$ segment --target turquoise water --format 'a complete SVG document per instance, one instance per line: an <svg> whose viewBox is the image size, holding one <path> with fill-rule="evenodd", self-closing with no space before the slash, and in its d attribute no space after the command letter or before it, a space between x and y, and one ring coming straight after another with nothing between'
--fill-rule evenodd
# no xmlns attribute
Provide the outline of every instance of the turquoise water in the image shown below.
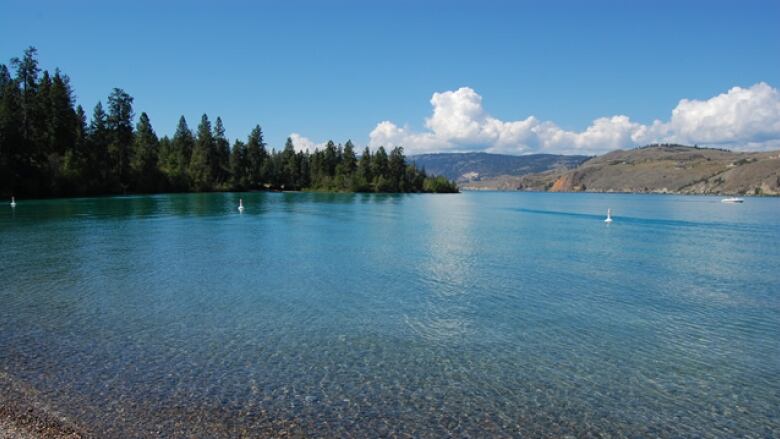
<svg viewBox="0 0 780 439"><path fill-rule="evenodd" d="M236 212L239 194L207 194L30 201L0 211L0 371L37 390L48 404L104 437L281 435L346 436L484 437L488 436L779 437L780 429L780 199L750 198L742 205L727 205L712 197L591 194L479 193L392 196L333 194L244 193L245 213ZM607 207L613 209L614 224L602 223Z"/></svg>

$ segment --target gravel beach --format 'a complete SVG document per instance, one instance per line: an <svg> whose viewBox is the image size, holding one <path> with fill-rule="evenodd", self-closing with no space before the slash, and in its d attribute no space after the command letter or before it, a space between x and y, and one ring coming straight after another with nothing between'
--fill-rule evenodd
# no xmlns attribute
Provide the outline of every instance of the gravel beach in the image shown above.
<svg viewBox="0 0 780 439"><path fill-rule="evenodd" d="M66 418L58 414L37 397L37 392L21 383L15 381L6 373L0 371L0 439L13 439L46 438L57 439L61 438L76 439L92 437L87 431L75 425Z"/></svg>

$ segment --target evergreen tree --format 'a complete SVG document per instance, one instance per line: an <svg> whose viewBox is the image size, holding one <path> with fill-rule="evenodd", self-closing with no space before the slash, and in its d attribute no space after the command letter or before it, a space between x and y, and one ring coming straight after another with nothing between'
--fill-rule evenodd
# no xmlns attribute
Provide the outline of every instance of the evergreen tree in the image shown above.
<svg viewBox="0 0 780 439"><path fill-rule="evenodd" d="M283 151L281 160L282 164L282 174L281 183L285 189L291 190L301 188L297 186L300 181L300 171L299 164L292 140L288 137Z"/></svg>
<svg viewBox="0 0 780 439"><path fill-rule="evenodd" d="M239 140L236 140L233 146L230 157L231 187L236 190L245 190L249 185L247 149L246 145Z"/></svg>
<svg viewBox="0 0 780 439"><path fill-rule="evenodd" d="M213 172L216 159L215 149L215 145L210 122L206 114L204 114L198 127L198 132L189 166L189 173L193 190L199 191L208 191L213 189L213 185L214 177Z"/></svg>
<svg viewBox="0 0 780 439"><path fill-rule="evenodd" d="M166 168L170 169L168 176L170 182L175 190L180 191L188 190L190 186L188 171L195 141L192 133L187 124L185 117L182 115L179 120L176 131L172 140L172 153L167 159Z"/></svg>
<svg viewBox="0 0 780 439"><path fill-rule="evenodd" d="M262 187L262 183L270 181L270 176L265 173L266 167L264 166L268 156L267 152L265 148L266 144L264 143L262 129L257 124L248 137L247 144L247 159L249 168L247 175L250 188L257 188Z"/></svg>
<svg viewBox="0 0 780 439"><path fill-rule="evenodd" d="M383 146L380 146L374 154L372 158L372 170L374 191L379 192L386 192L390 191L389 166L387 153Z"/></svg>
<svg viewBox="0 0 780 439"><path fill-rule="evenodd" d="M50 137L50 146L49 150L61 154L75 147L78 125L77 115L73 108L73 98L68 77L63 75L57 70L53 78L49 94L49 105L48 130Z"/></svg>
<svg viewBox="0 0 780 439"><path fill-rule="evenodd" d="M225 130L221 118L217 117L215 122L214 131L214 139L216 147L217 159L215 162L215 166L214 173L217 183L222 184L226 183L229 180L231 167L230 161L231 153L229 141L225 136Z"/></svg>
<svg viewBox="0 0 780 439"><path fill-rule="evenodd" d="M429 178L425 172L406 162L402 147L395 148L389 153L381 146L373 155L368 146L358 160L351 140L342 147L329 140L324 149L311 152L296 152L292 140L288 138L283 150L267 152L259 124L251 131L246 144L239 141L230 149L221 118L216 119L214 128L204 114L195 137L182 115L173 139L157 139L147 114L141 113L137 126L133 125L133 98L121 89L114 89L108 99L108 114L98 101L88 127L84 109L75 105L68 77L56 70L53 75L39 69L35 48L26 49L22 59L12 59L15 72L0 63L0 193L20 196L45 195L102 194L132 191L239 189L272 188L299 189L310 188L329 191L428 192L457 192L457 186L443 177Z"/></svg>
<svg viewBox="0 0 780 439"><path fill-rule="evenodd" d="M109 191L109 181L111 178L111 169L108 148L110 141L110 135L108 127L108 116L103 109L102 103L98 102L93 111L92 121L87 131L87 150L86 157L87 167L89 174L86 178L87 182L88 192L94 194L105 193Z"/></svg>
<svg viewBox="0 0 780 439"><path fill-rule="evenodd" d="M299 178L296 184L297 188L301 189L310 187L311 183L310 178L310 174L309 159L308 154L300 150L297 154L297 159L299 171Z"/></svg>
<svg viewBox="0 0 780 439"><path fill-rule="evenodd" d="M323 164L324 168L323 170L326 176L333 177L336 173L336 168L338 164L338 152L334 143L331 139L326 145L324 151Z"/></svg>
<svg viewBox="0 0 780 439"><path fill-rule="evenodd" d="M44 71L37 86L37 91L34 97L34 105L29 109L28 116L28 146L30 150L41 155L41 164L45 163L48 165L49 158L48 155L56 148L51 121L51 92L52 82L50 77L48 71ZM49 172L48 168L45 172Z"/></svg>
<svg viewBox="0 0 780 439"><path fill-rule="evenodd" d="M353 184L353 190L361 192L367 192L372 190L373 175L372 168L372 159L370 149L366 146L361 156L358 164L357 173L357 177Z"/></svg>
<svg viewBox="0 0 780 439"><path fill-rule="evenodd" d="M159 143L148 116L144 111L140 116L136 129L131 164L131 168L135 182L134 187L135 191L147 193L154 192L161 189L158 161L159 157Z"/></svg>
<svg viewBox="0 0 780 439"><path fill-rule="evenodd" d="M71 134L73 144L65 151L60 172L60 175L63 181L60 191L65 194L75 194L82 195L87 193L88 189L88 180L89 172L88 168L87 129L86 115L80 104L76 109Z"/></svg>
<svg viewBox="0 0 780 439"><path fill-rule="evenodd" d="M35 100L38 84L38 74L40 70L37 59L37 49L31 46L26 49L22 58L13 58L10 64L16 68L16 81L21 87L21 126L22 136L25 140L30 139L31 129L31 124L30 117L35 104Z"/></svg>
<svg viewBox="0 0 780 439"><path fill-rule="evenodd" d="M175 158L176 154L174 150L172 141L168 136L164 136L158 140L158 163L159 181L160 191L171 191L178 190L171 179L171 177L175 174L174 169L176 169L177 163Z"/></svg>
<svg viewBox="0 0 780 439"><path fill-rule="evenodd" d="M354 146L350 139L345 144L343 151L343 159L342 163L343 173L350 176L354 174L357 169L357 159L356 155L354 151Z"/></svg>
<svg viewBox="0 0 780 439"><path fill-rule="evenodd" d="M21 183L20 178L20 172L24 167L25 156L23 147L24 140L22 130L22 96L17 84L11 77L8 68L4 65L0 65L0 190L5 194L11 194L20 193Z"/></svg>
<svg viewBox="0 0 780 439"><path fill-rule="evenodd" d="M112 173L118 180L116 189L122 192L126 192L132 183L132 179L130 171L131 150L133 142L133 111L132 106L133 98L122 89L114 88L108 99L108 128L112 139L108 149L111 162Z"/></svg>
<svg viewBox="0 0 780 439"><path fill-rule="evenodd" d="M406 184L406 165L402 147L394 147L390 154L388 162L388 177L390 181L390 191L395 192L408 192L409 190Z"/></svg>

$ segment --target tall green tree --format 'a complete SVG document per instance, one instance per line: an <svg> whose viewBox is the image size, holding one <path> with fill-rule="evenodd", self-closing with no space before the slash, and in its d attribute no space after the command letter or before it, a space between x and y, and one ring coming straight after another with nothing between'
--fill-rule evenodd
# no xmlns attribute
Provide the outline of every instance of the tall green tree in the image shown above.
<svg viewBox="0 0 780 439"><path fill-rule="evenodd" d="M408 192L409 190L406 183L406 165L402 147L396 147L391 150L388 162L388 177L390 181L390 191L395 192Z"/></svg>
<svg viewBox="0 0 780 439"><path fill-rule="evenodd" d="M10 72L5 65L0 65L0 191L6 194L19 193L20 185L19 173L26 158L23 153L24 139L22 128L22 96L16 82L11 77Z"/></svg>
<svg viewBox="0 0 780 439"><path fill-rule="evenodd" d="M89 193L94 194L107 193L110 191L109 184L112 178L111 173L111 168L108 147L111 141L108 125L108 115L104 110L101 102L98 102L94 108L91 122L87 131L87 139L86 144L87 150L86 157L87 167L89 174L85 177Z"/></svg>
<svg viewBox="0 0 780 439"><path fill-rule="evenodd" d="M158 164L159 156L159 142L147 114L142 111L136 129L131 164L131 168L134 178L134 190L137 192L152 193L161 189L160 173Z"/></svg>
<svg viewBox="0 0 780 439"><path fill-rule="evenodd" d="M359 160L357 168L357 177L353 183L353 190L361 192L365 192L372 191L373 174L372 167L372 158L370 149L366 146Z"/></svg>
<svg viewBox="0 0 780 439"><path fill-rule="evenodd" d="M50 137L50 150L63 155L66 151L71 150L75 147L78 125L77 115L73 107L73 95L68 77L62 74L57 70L52 80L49 96L49 105L48 130Z"/></svg>
<svg viewBox="0 0 780 439"><path fill-rule="evenodd" d="M324 155L323 160L324 172L327 176L332 177L336 174L336 168L338 165L338 152L337 148L335 144L332 140L329 140L326 145L324 149Z"/></svg>
<svg viewBox="0 0 780 439"><path fill-rule="evenodd" d="M221 117L217 117L214 126L214 141L216 146L217 158L215 164L214 175L218 184L224 184L229 180L231 167L230 162L231 151L229 142L225 135L225 131Z"/></svg>
<svg viewBox="0 0 780 439"><path fill-rule="evenodd" d="M130 170L131 150L133 142L133 98L121 88L114 88L108 99L108 127L111 139L109 146L109 153L113 175L117 177L117 190L121 192L127 192L133 182Z"/></svg>
<svg viewBox="0 0 780 439"><path fill-rule="evenodd" d="M342 162L343 174L351 176L356 172L357 168L357 159L356 155L354 151L354 146L350 139L345 144L343 151L343 157Z"/></svg>
<svg viewBox="0 0 780 439"><path fill-rule="evenodd" d="M163 161L162 168L166 175L172 190L179 191L183 191L188 190L190 186L188 173L189 165L195 141L192 133L187 124L185 117L182 115L178 122L176 131L171 142L170 147L165 149L165 153L161 155Z"/></svg>
<svg viewBox="0 0 780 439"><path fill-rule="evenodd" d="M299 189L298 185L301 179L300 172L300 165L293 145L292 139L288 137L282 155L281 162L283 163L282 168L282 174L281 183L286 190Z"/></svg>
<svg viewBox="0 0 780 439"><path fill-rule="evenodd" d="M268 170L265 164L268 157L261 127L257 124L248 137L246 145L247 147L247 154L246 158L248 162L248 168L247 177L249 185L252 189L261 187L264 182L268 182L272 179L273 175L267 175L263 172Z"/></svg>
<svg viewBox="0 0 780 439"><path fill-rule="evenodd" d="M31 117L35 103L38 86L38 75L40 71L37 58L37 49L31 46L25 50L22 58L12 58L11 65L16 68L16 81L21 87L21 124L22 137L29 140L31 133Z"/></svg>
<svg viewBox="0 0 780 439"><path fill-rule="evenodd" d="M198 128L197 135L189 166L189 173L193 189L197 191L208 191L213 189L214 177L214 162L216 161L215 144L212 132L211 124L206 114L203 114Z"/></svg>
<svg viewBox="0 0 780 439"><path fill-rule="evenodd" d="M244 190L248 188L249 184L249 180L247 150L246 144L237 139L232 148L230 157L231 187L235 190Z"/></svg>
<svg viewBox="0 0 780 439"><path fill-rule="evenodd" d="M374 191L379 192L388 192L392 191L392 185L389 176L389 160L385 148L381 145L374 154L372 158L372 165L373 183Z"/></svg>

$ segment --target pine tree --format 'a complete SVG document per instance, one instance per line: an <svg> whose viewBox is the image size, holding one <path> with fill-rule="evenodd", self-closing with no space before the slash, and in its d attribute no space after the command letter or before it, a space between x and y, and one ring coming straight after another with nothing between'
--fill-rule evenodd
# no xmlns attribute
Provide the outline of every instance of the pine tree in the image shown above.
<svg viewBox="0 0 780 439"><path fill-rule="evenodd" d="M372 170L374 191L379 192L386 192L390 191L389 166L387 153L383 146L380 146L372 158Z"/></svg>
<svg viewBox="0 0 780 439"><path fill-rule="evenodd" d="M154 192L161 189L158 163L159 155L159 141L151 125L148 115L142 111L136 128L131 165L131 169L135 180L134 191L147 193Z"/></svg>
<svg viewBox="0 0 780 439"><path fill-rule="evenodd" d="M109 154L111 161L112 174L118 178L116 189L124 193L128 190L132 183L132 179L130 171L131 150L133 142L133 111L132 106L133 98L122 89L114 88L108 99L108 127L111 137L111 142L109 146Z"/></svg>
<svg viewBox="0 0 780 439"><path fill-rule="evenodd" d="M302 189L310 187L310 174L309 159L308 154L300 150L297 154L297 159L299 170L299 179L296 185L299 189Z"/></svg>
<svg viewBox="0 0 780 439"><path fill-rule="evenodd" d="M191 180L192 188L197 191L208 191L213 189L213 183L214 179L213 170L214 168L213 163L216 157L215 150L215 145L210 122L206 114L204 114L198 127L198 131L189 166L189 173Z"/></svg>
<svg viewBox="0 0 780 439"><path fill-rule="evenodd" d="M172 150L170 154L166 156L166 162L165 167L169 170L168 177L173 189L179 191L188 190L190 187L188 171L192 153L194 146L194 137L187 124L185 117L182 115L179 120L176 131L172 140Z"/></svg>
<svg viewBox="0 0 780 439"><path fill-rule="evenodd" d="M25 50L22 58L12 58L11 65L15 67L17 71L16 80L21 86L21 125L22 136L25 140L30 139L31 129L30 116L35 103L35 97L37 93L39 68L37 58L37 49L31 46Z"/></svg>
<svg viewBox="0 0 780 439"><path fill-rule="evenodd" d="M264 172L267 168L265 164L268 158L268 154L265 148L266 144L264 142L262 128L257 124L248 137L247 142L247 158L249 168L247 174L249 188L253 189L262 187L263 183L269 182L272 177Z"/></svg>
<svg viewBox="0 0 780 439"><path fill-rule="evenodd" d="M225 136L225 130L221 118L217 117L215 122L214 131L214 139L216 147L217 157L215 165L214 173L217 183L222 184L226 183L230 177L230 168L231 170L230 159L231 153L229 141Z"/></svg>
<svg viewBox="0 0 780 439"><path fill-rule="evenodd" d="M371 185L373 181L372 160L370 149L366 146L360 158L357 169L357 177L353 183L353 191L368 192L372 190Z"/></svg>
<svg viewBox="0 0 780 439"><path fill-rule="evenodd" d="M52 80L49 96L50 106L48 121L49 129L52 143L50 150L61 154L74 148L76 139L77 130L77 123L76 114L73 108L73 98L68 76L63 75L57 70Z"/></svg>
<svg viewBox="0 0 780 439"><path fill-rule="evenodd" d="M109 192L109 182L111 174L111 169L108 148L110 141L110 135L108 127L108 116L103 109L102 103L98 102L93 111L92 120L87 132L87 167L89 174L86 179L89 193L96 194Z"/></svg>
<svg viewBox="0 0 780 439"><path fill-rule="evenodd" d="M345 175L350 175L354 174L357 169L357 159L356 155L354 151L354 144L349 139L344 146L342 167Z"/></svg>
<svg viewBox="0 0 780 439"><path fill-rule="evenodd" d="M241 140L236 140L232 148L230 159L231 183L231 187L235 190L244 190L249 186L248 170L247 147Z"/></svg>
<svg viewBox="0 0 780 439"><path fill-rule="evenodd" d="M16 82L12 79L8 68L0 63L0 191L6 194L20 194L19 177L19 172L22 166L23 156L23 136L21 128L22 123L21 116L21 104L22 96Z"/></svg>
<svg viewBox="0 0 780 439"><path fill-rule="evenodd" d="M300 180L300 171L297 157L292 139L288 137L283 151L282 152L282 174L281 183L285 189L291 190L300 188L297 185Z"/></svg>
<svg viewBox="0 0 780 439"><path fill-rule="evenodd" d="M388 175L390 182L390 191L395 192L407 192L409 191L405 181L406 173L406 165L402 147L394 147L390 154L388 162Z"/></svg>
<svg viewBox="0 0 780 439"><path fill-rule="evenodd" d="M332 140L329 140L324 150L324 156L323 160L324 172L326 176L331 177L335 176L336 172L336 168L338 164L338 152L336 146Z"/></svg>

